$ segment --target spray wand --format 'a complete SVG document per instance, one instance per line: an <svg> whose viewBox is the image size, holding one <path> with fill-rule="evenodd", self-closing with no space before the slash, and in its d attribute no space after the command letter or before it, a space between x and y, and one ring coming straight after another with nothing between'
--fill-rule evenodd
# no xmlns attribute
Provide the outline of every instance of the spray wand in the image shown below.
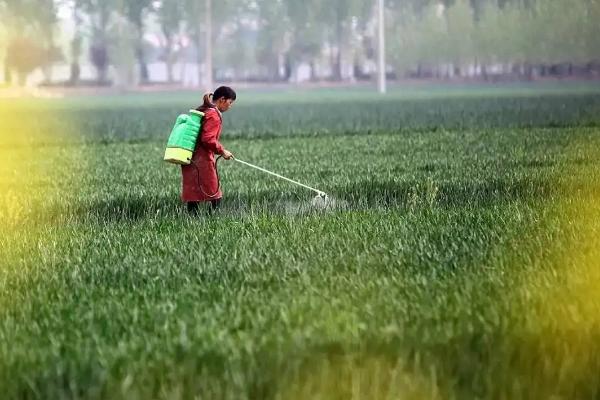
<svg viewBox="0 0 600 400"><path fill-rule="evenodd" d="M310 190L318 194L315 199L319 198L326 202L329 196L324 192L320 190L314 188L281 175L273 172L239 159L232 157L232 159L240 163L258 170L274 176L292 183Z"/></svg>

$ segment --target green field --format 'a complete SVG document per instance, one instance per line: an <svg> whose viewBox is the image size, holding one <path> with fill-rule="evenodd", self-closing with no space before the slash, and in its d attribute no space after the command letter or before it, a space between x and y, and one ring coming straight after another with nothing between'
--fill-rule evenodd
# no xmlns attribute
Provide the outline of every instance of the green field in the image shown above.
<svg viewBox="0 0 600 400"><path fill-rule="evenodd" d="M556 83L500 86L437 86L395 87L384 99L365 89L279 90L240 90L234 108L224 116L223 144L238 157L327 191L335 201L334 208L322 211L310 207L311 193L232 162L220 161L219 168L225 198L217 215L187 216L179 200L180 176L178 168L161 161L168 133L177 114L197 105L198 93L160 93L0 103L0 398L13 399L593 399L600 398L600 86L596 83Z"/></svg>

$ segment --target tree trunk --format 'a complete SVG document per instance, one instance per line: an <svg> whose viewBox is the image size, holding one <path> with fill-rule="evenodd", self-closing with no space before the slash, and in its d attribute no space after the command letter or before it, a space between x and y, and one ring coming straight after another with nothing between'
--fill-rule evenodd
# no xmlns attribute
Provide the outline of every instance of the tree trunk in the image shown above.
<svg viewBox="0 0 600 400"><path fill-rule="evenodd" d="M213 71L213 53L212 42L213 38L212 17L212 0L206 0L206 17L205 21L206 31L205 43L206 47L205 49L206 53L205 62L206 67L205 82L205 89L209 91L213 91L214 82Z"/></svg>
<svg viewBox="0 0 600 400"><path fill-rule="evenodd" d="M166 62L167 75L167 79L168 83L173 83L174 79L173 78L173 63L169 58Z"/></svg>
<svg viewBox="0 0 600 400"><path fill-rule="evenodd" d="M99 69L99 80L101 84L106 84L107 80L109 63L110 63L107 45L107 32L109 20L110 12L109 8L103 7L100 12L100 31L101 35L100 40L104 54L105 61Z"/></svg>
<svg viewBox="0 0 600 400"><path fill-rule="evenodd" d="M81 69L80 68L79 58L81 54L81 39L77 33L73 40L71 45L72 53L72 60L70 70L70 75L69 80L70 84L75 85L79 82Z"/></svg>
<svg viewBox="0 0 600 400"><path fill-rule="evenodd" d="M339 81L342 79L342 67L341 62L342 56L341 52L342 44L342 24L338 16L336 23L336 45L337 43L336 53L333 66L333 79Z"/></svg>
<svg viewBox="0 0 600 400"><path fill-rule="evenodd" d="M201 47L202 38L200 29L198 28L194 36L196 49L196 58L198 78L198 82L197 83L200 88L203 84L203 61Z"/></svg>
<svg viewBox="0 0 600 400"><path fill-rule="evenodd" d="M69 81L71 85L77 85L79 81L81 71L79 59L80 59L82 51L82 39L80 33L80 27L82 20L78 8L76 4L73 11L73 18L75 26L75 30L71 44L71 54L72 60L70 68L70 74Z"/></svg>
<svg viewBox="0 0 600 400"><path fill-rule="evenodd" d="M140 77L140 84L147 84L149 81L149 75L148 68L143 51L140 45L140 47L137 52L136 51L137 55L140 71L139 69Z"/></svg>
<svg viewBox="0 0 600 400"><path fill-rule="evenodd" d="M270 64L269 71L269 81L273 83L277 82L279 77L278 68L279 70L279 63L275 56L273 57Z"/></svg>
<svg viewBox="0 0 600 400"><path fill-rule="evenodd" d="M310 80L311 82L315 82L317 81L316 70L315 60L313 59L312 58L309 64L310 68Z"/></svg>
<svg viewBox="0 0 600 400"><path fill-rule="evenodd" d="M532 66L528 63L524 63L523 65L523 69L526 80L530 80L529 81L533 80L533 70Z"/></svg>
<svg viewBox="0 0 600 400"><path fill-rule="evenodd" d="M283 80L287 82L291 79L292 75L293 68L293 64L292 59L289 53L287 53L284 58L284 75ZM276 67L274 73L274 77L276 81L280 81L279 67L279 63L276 63Z"/></svg>
<svg viewBox="0 0 600 400"><path fill-rule="evenodd" d="M69 83L74 86L79 82L80 76L80 65L78 61L75 61L71 63L70 68L70 74Z"/></svg>
<svg viewBox="0 0 600 400"><path fill-rule="evenodd" d="M454 76L458 78L460 78L462 77L461 72L461 67L458 65L453 65L454 72Z"/></svg>
<svg viewBox="0 0 600 400"><path fill-rule="evenodd" d="M107 80L108 70L107 72L107 67L102 67L98 69L98 79L99 83L104 84L106 84Z"/></svg>
<svg viewBox="0 0 600 400"><path fill-rule="evenodd" d="M589 77L593 76L593 64L592 62L588 62L585 67L584 71L586 76Z"/></svg>
<svg viewBox="0 0 600 400"><path fill-rule="evenodd" d="M92 46L90 49L91 60L93 64L96 69L97 75L97 80L98 84L102 84L106 83L108 64L109 63L107 50L105 44L97 44Z"/></svg>
<svg viewBox="0 0 600 400"><path fill-rule="evenodd" d="M334 64L333 73L333 78L338 81L342 80L342 73L341 56L341 52L339 48L338 47L337 51Z"/></svg>
<svg viewBox="0 0 600 400"><path fill-rule="evenodd" d="M173 81L173 69L172 48L172 40L168 38L167 42L167 46L165 58L165 62L167 73L167 81L170 83L174 82Z"/></svg>
<svg viewBox="0 0 600 400"><path fill-rule="evenodd" d="M144 34L144 28L143 23L138 26L138 37L137 41L138 41L135 52L136 52L136 56L139 66L140 84L144 84L148 83L149 79L149 74L147 64L145 59L143 38Z"/></svg>

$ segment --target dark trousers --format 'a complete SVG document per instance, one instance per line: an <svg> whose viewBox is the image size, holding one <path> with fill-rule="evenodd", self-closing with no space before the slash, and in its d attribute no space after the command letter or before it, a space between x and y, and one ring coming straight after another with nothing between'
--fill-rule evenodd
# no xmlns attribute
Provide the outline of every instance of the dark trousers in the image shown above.
<svg viewBox="0 0 600 400"><path fill-rule="evenodd" d="M199 210L199 206L201 202L187 202L187 209L189 213L193 214L197 214ZM221 199L210 200L210 205L208 209L209 213L211 213L219 209L221 201Z"/></svg>

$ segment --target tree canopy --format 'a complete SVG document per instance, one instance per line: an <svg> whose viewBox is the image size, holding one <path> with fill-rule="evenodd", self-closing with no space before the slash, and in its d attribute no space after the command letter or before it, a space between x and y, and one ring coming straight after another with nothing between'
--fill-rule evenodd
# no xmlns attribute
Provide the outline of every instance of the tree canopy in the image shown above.
<svg viewBox="0 0 600 400"><path fill-rule="evenodd" d="M385 0L386 35L388 67L398 76L459 76L511 71L541 72L555 65L596 66L600 60L600 0ZM211 40L214 45L214 68L226 79L294 80L296 69L303 64L309 67L311 79L338 79L356 78L359 71L373 71L367 66L374 63L376 38L375 1L355 0L213 0ZM78 62L78 53L86 54L97 70L99 80L105 80L109 65L132 59L124 54L129 51L139 67L139 82L149 81L145 38L148 34L162 36L160 53L170 72L173 64L196 53L195 60L186 60L202 64L205 60L206 10L202 0L0 0L0 13L3 21L0 42L0 56L5 62L5 69L25 74L56 59L55 34L61 28L57 14L62 7L77 10L71 14L87 29L76 31L72 44L73 51L63 51L70 62ZM119 50L116 54L109 42L120 39L107 33L117 22L125 34L127 42L118 43ZM17 55L20 49L28 49L29 58ZM87 50L74 51L82 46L84 30ZM191 45L195 51L177 51Z"/></svg>

